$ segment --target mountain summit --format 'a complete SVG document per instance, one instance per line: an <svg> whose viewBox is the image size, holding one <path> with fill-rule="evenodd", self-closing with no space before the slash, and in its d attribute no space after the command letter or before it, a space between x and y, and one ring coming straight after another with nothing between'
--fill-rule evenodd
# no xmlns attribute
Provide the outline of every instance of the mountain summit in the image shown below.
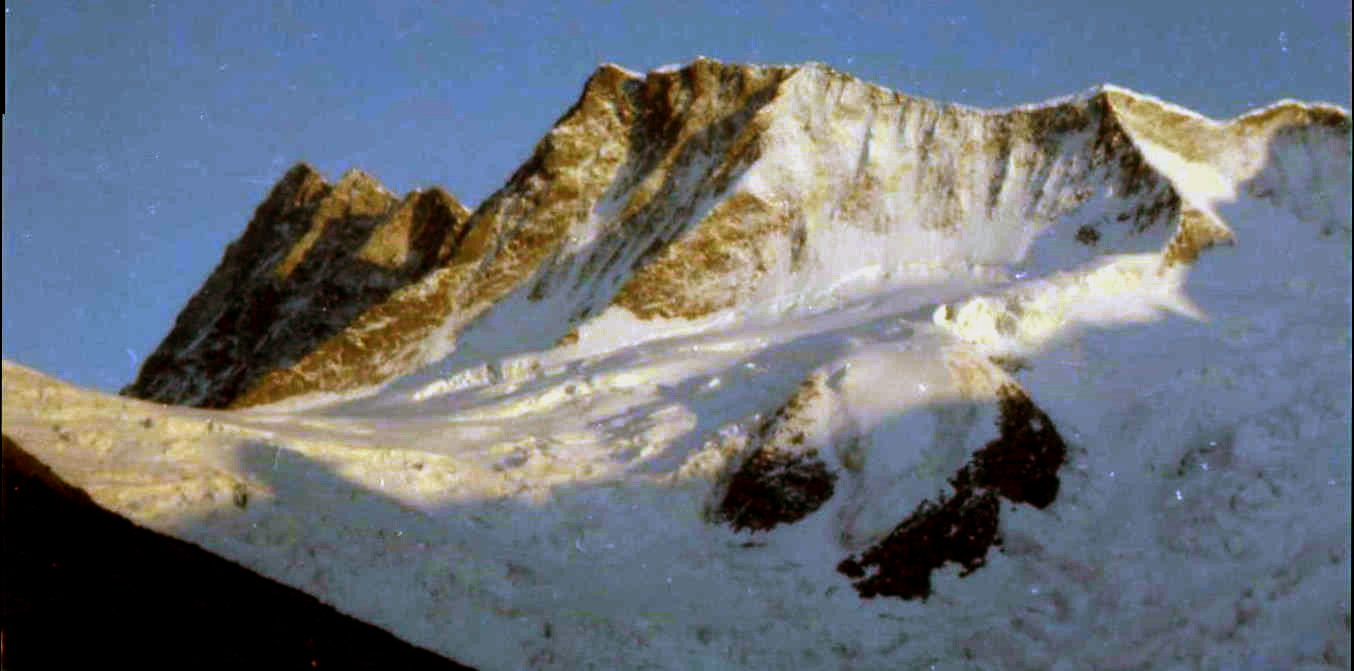
<svg viewBox="0 0 1354 671"><path fill-rule="evenodd" d="M935 281L994 284L1016 273L1038 275L1116 253L1167 251L1161 265L1192 262L1202 248L1232 239L1206 199L1223 195L1195 188L1199 178L1245 181L1258 169L1272 140L1302 145L1306 138L1348 134L1349 117L1337 108L1286 102L1219 124L1162 102L1112 86L1039 105L987 112L914 98L857 80L823 65L760 67L700 59L685 67L640 75L605 64L508 182L470 214L439 188L397 199L361 172L351 172L332 188L303 164L284 176L124 394L167 403L223 408L364 394L435 363L437 375L483 360L568 345L586 351L703 328L729 315L772 320L887 289ZM1249 188L1275 193L1277 185L1255 182Z"/></svg>
<svg viewBox="0 0 1354 671"><path fill-rule="evenodd" d="M179 315L172 331L143 365L137 379L121 391L125 395L161 402L212 408L227 407L268 373L285 367L311 353L318 344L344 331L358 315L388 300L393 291L425 278L432 270L444 264L449 247L462 232L469 212L444 190L432 189L397 199L366 174L353 169L332 187L309 165L299 164L288 172L259 207L244 234L227 248L222 262Z"/></svg>

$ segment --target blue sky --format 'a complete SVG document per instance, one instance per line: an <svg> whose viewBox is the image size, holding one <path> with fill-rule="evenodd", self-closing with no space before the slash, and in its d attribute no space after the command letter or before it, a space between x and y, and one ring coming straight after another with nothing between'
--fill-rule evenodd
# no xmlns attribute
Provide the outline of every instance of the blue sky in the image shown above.
<svg viewBox="0 0 1354 671"><path fill-rule="evenodd" d="M1283 97L1350 104L1350 13L1345 0L1308 0L1268 3L1143 1L1088 11L1082 2L640 3L579 2L549 6L540 2L447 3L173 2L72 3L47 0L7 4L3 165L3 356L80 385L113 391L130 381L276 180L294 162L308 160L333 181L348 167L361 167L397 193L439 184L472 208L502 184L574 98L599 63L614 62L639 72L703 55L728 61L767 63L822 62L907 94L985 107L1033 102L1110 82L1161 97L1218 119Z"/></svg>

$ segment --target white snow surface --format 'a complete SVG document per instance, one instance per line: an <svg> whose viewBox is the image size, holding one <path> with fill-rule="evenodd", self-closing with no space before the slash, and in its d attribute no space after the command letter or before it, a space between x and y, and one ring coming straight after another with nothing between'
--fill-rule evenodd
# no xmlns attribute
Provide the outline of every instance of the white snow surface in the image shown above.
<svg viewBox="0 0 1354 671"><path fill-rule="evenodd" d="M1303 203L1254 195L1232 174L1147 146L1143 150L1188 202L1229 227L1237 244L1209 249L1194 263L1163 270L1158 252L1111 254L1066 268L1053 256L1027 258L1035 231L1002 241L978 239L958 254L991 262L942 276L899 271L905 261L863 239L842 242L838 253L860 255L856 274L822 279L828 290L795 298L803 309L761 305L658 326L613 310L587 323L577 345L558 347L531 326L549 305L513 296L489 319L461 335L451 363L368 397L301 411L210 412L122 402L127 423L150 412L187 425L211 422L224 429L199 440L217 468L248 485L254 504L186 517L181 510L106 501L140 522L191 540L420 644L482 669L1092 669L1327 669L1350 668L1351 270L1349 191L1290 184ZM996 434L991 400L954 380L952 367L995 357L1022 362L1012 377L1055 424L1070 449L1057 500L1045 510L1002 503L1003 549L965 578L951 565L935 573L929 600L861 599L835 565L884 535ZM806 379L820 379L829 391L810 423L830 469L841 473L835 496L801 522L759 532L735 532L707 516L722 478L739 462L751 435ZM753 174L739 188L794 188L795 173ZM7 367L6 430L24 435L29 418L10 409ZM80 483L98 499L104 490L95 477ZM129 463L154 458L126 447ZM104 432L133 431L104 418ZM792 171L806 162L765 162Z"/></svg>

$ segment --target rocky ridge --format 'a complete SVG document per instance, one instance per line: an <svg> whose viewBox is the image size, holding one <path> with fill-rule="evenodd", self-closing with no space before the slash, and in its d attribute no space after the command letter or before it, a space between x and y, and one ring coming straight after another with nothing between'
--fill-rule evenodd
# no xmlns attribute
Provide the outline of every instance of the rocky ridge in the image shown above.
<svg viewBox="0 0 1354 671"><path fill-rule="evenodd" d="M218 267L180 313L171 332L144 363L135 381L122 390L122 394L163 403L213 408L227 407L268 373L291 365L311 353L315 345L341 333L359 314L388 300L393 291L421 280L445 261L448 251L463 234L468 211L446 192L435 187L397 199L369 176L353 169L332 187L309 165L299 164L288 171L257 210L243 235L228 247Z"/></svg>
<svg viewBox="0 0 1354 671"><path fill-rule="evenodd" d="M332 189L300 165L284 178L125 393L140 398L207 407L233 407L365 393L449 357L472 323L493 324L495 311L534 325L530 336L474 351L472 360L603 340L619 328L648 339L734 311L775 315L818 307L853 295L945 276L991 282L1004 279L1007 265L1037 275L1111 253L1168 251L1164 263L1191 262L1204 247L1231 239L1206 203L1183 202L1170 168L1152 160L1155 147L1236 175L1254 169L1271 137L1348 133L1348 117L1336 108L1285 102L1225 123L1213 122L1154 99L1111 86L1047 104L992 112L910 98L820 65L760 67L700 59L681 69L640 75L606 64L590 77L578 102L563 115L505 186L468 215L440 189L412 195L399 205L367 176L353 172ZM435 373L455 373L445 362Z"/></svg>

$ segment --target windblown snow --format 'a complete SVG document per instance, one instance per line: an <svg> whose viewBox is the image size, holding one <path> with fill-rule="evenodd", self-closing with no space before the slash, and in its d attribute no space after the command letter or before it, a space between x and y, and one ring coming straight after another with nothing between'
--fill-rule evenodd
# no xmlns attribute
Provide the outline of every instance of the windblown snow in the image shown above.
<svg viewBox="0 0 1354 671"><path fill-rule="evenodd" d="M715 90L739 100L662 151L630 147L631 159L605 177L547 259L473 313L457 313L413 349L438 354L380 383L328 388L242 411L173 408L79 391L6 362L4 430L106 506L151 527L181 536L425 646L482 669L727 668L1348 668L1350 661L1351 317L1350 125L1346 109L1285 101L1224 123L1109 85L1051 103L992 113L913 100L815 65L775 72L703 61L642 76L606 65L588 89L610 76L694 113ZM512 210L513 185L476 211L471 223ZM250 491L246 509L229 504L234 486Z"/></svg>

